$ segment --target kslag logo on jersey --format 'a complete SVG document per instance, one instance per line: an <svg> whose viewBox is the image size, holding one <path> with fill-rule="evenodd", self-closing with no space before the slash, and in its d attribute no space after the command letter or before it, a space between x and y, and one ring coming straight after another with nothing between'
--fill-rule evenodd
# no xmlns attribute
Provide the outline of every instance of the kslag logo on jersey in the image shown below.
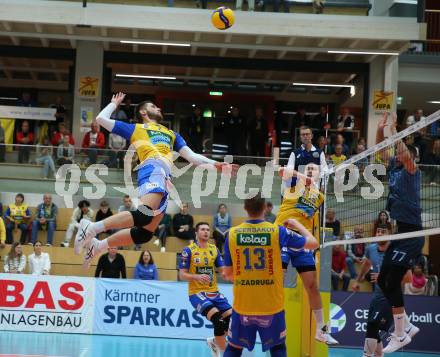
<svg viewBox="0 0 440 357"><path fill-rule="evenodd" d="M330 305L330 315L331 329L331 333L336 333L341 332L344 328L346 324L346 315L342 308L339 305L332 303Z"/></svg>
<svg viewBox="0 0 440 357"><path fill-rule="evenodd" d="M271 244L271 235L266 233L239 233L237 236L237 245L242 246L270 246Z"/></svg>

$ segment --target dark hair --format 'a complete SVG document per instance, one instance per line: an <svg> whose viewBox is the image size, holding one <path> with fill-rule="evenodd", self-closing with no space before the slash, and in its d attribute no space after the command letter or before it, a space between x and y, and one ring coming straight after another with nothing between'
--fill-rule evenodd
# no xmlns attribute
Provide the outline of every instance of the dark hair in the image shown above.
<svg viewBox="0 0 440 357"><path fill-rule="evenodd" d="M245 199L244 206L245 209L250 216L256 216L263 213L266 203L265 198L261 197L260 193L257 194L257 195L251 198Z"/></svg>
<svg viewBox="0 0 440 357"><path fill-rule="evenodd" d="M305 130L309 130L313 133L312 129L308 126L304 125L300 127L299 130L300 131Z"/></svg>
<svg viewBox="0 0 440 357"><path fill-rule="evenodd" d="M78 204L78 206L79 208L90 207L90 202L86 200L81 200Z"/></svg>
<svg viewBox="0 0 440 357"><path fill-rule="evenodd" d="M141 255L140 255L138 263L142 265L144 264L143 260L143 256L145 252L148 252L150 256L150 260L148 264L151 265L149 264L154 264L153 256L152 255L150 251L149 250L145 250L143 251L142 251Z"/></svg>
<svg viewBox="0 0 440 357"><path fill-rule="evenodd" d="M416 147L410 144L406 144L406 146L408 150L414 159L415 158L417 157L417 151Z"/></svg>
<svg viewBox="0 0 440 357"><path fill-rule="evenodd" d="M389 233L389 226L386 224L378 224L376 228L376 232L377 230L378 229L386 229Z"/></svg>
<svg viewBox="0 0 440 357"><path fill-rule="evenodd" d="M149 100L145 100L147 101L143 101L138 104L135 109L135 116L137 120L142 120L142 117L140 113L140 110L144 109L145 106L150 103L153 104L153 102Z"/></svg>
<svg viewBox="0 0 440 357"><path fill-rule="evenodd" d="M206 226L210 227L209 223L205 222L198 222L195 227L195 231L197 232L200 226L204 225L208 225Z"/></svg>
<svg viewBox="0 0 440 357"><path fill-rule="evenodd" d="M378 215L377 220L379 223L380 221L380 217L382 213L385 213L387 217L387 222L389 222L390 218L388 212L385 210L381 210Z"/></svg>
<svg viewBox="0 0 440 357"><path fill-rule="evenodd" d="M223 208L227 208L226 204L222 203L218 205L218 210L220 210L220 208L225 207Z"/></svg>
<svg viewBox="0 0 440 357"><path fill-rule="evenodd" d="M101 200L100 207L109 207L109 205L107 201L103 200L102 202Z"/></svg>
<svg viewBox="0 0 440 357"><path fill-rule="evenodd" d="M19 242L14 242L11 246L11 248L8 254L8 258L11 259L13 259L15 256L15 248L20 245L22 244Z"/></svg>
<svg viewBox="0 0 440 357"><path fill-rule="evenodd" d="M123 199L129 198L131 197L127 194L123 196Z"/></svg>
<svg viewBox="0 0 440 357"><path fill-rule="evenodd" d="M16 197L21 197L22 201L24 201L24 195L21 193L17 193L15 197L18 198Z"/></svg>
<svg viewBox="0 0 440 357"><path fill-rule="evenodd" d="M39 243L41 244L39 245L43 245L43 243L42 242L38 240L39 241L37 241L33 244L34 248L36 244Z"/></svg>
<svg viewBox="0 0 440 357"><path fill-rule="evenodd" d="M271 207L273 207L273 203L269 201L266 203L266 206Z"/></svg>

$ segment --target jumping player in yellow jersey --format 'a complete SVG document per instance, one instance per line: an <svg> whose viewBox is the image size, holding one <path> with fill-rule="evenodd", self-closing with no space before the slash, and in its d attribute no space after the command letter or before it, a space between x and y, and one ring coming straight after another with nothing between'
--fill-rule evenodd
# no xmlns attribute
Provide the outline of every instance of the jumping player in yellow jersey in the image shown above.
<svg viewBox="0 0 440 357"><path fill-rule="evenodd" d="M317 213L324 201L324 196L320 191L318 187L320 174L318 165L310 163L305 166L305 174L306 178L299 176L296 182L296 186L286 189L283 198L275 223L280 224L290 218L296 219L310 232L315 235L314 229L314 225L319 228L319 223L317 217ZM316 269L313 251L305 249L299 250L283 247L282 256L283 268L287 269L289 262L295 267L303 282L316 323L316 330L315 339L330 345L339 344L328 332L327 327L324 321L322 299L318 287Z"/></svg>
<svg viewBox="0 0 440 357"><path fill-rule="evenodd" d="M184 158L196 166L205 164L222 172L223 166L228 166L225 171L235 174L238 166L225 163L220 163L193 152L180 135L160 124L162 117L161 109L149 101L141 102L136 109L136 115L144 124L130 124L110 119L111 115L122 102L125 96L122 92L112 96L111 103L104 108L98 115L96 119L98 124L102 126L110 132L121 136L135 146L139 158L141 162L138 174L138 193L141 204L136 211L128 212L121 212L102 221L93 223L85 219L81 220L75 240L75 253L79 254L85 247L84 266L88 267L94 256L110 247L123 246L146 243L150 240L166 209L168 197L167 184L170 178L173 151L177 152ZM101 241L94 238L98 233L119 228L118 232Z"/></svg>
<svg viewBox="0 0 440 357"><path fill-rule="evenodd" d="M243 349L254 350L257 331L261 337L263 351L270 350L271 357L285 357L287 352L285 343L286 331L284 303L283 274L281 260L281 247L288 247L299 249L316 249L318 245L317 241L309 231L297 221L292 219L285 222L288 227L299 232L295 233L281 226L264 221L265 199L258 196L245 200L244 207L248 214L248 220L240 225L231 228L225 243L225 278L233 282L233 292L234 296L233 309L228 335L228 345L225 352L224 357L230 357L241 356Z"/></svg>
<svg viewBox="0 0 440 357"><path fill-rule="evenodd" d="M215 245L209 243L210 231L209 223L201 222L195 226L196 241L187 247L182 251L181 260L179 267L179 276L181 280L188 281L189 295L189 299L193 307L201 314L211 321L214 327L214 338L208 338L207 342L212 352L213 357L221 356L226 347L226 333L228 329L232 308L226 298L218 291L216 267L222 274L224 262L219 250Z"/></svg>

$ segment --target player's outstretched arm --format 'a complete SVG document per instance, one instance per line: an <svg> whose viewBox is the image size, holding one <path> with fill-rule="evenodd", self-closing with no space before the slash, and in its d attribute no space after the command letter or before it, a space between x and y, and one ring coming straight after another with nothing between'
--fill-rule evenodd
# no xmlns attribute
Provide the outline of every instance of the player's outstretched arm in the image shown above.
<svg viewBox="0 0 440 357"><path fill-rule="evenodd" d="M304 247L304 249L308 249L313 250L318 248L319 246L318 242L312 233L311 233L300 223L295 219L289 219L283 223L289 229L297 231L305 240Z"/></svg>
<svg viewBox="0 0 440 357"><path fill-rule="evenodd" d="M208 158L202 155L195 153L192 149L185 145L178 151L181 156L189 162L197 166L206 165L206 167L215 169L220 172L224 171L233 176L236 176L239 166L235 164L231 164L224 162L218 162L214 160Z"/></svg>
<svg viewBox="0 0 440 357"><path fill-rule="evenodd" d="M100 112L96 118L97 123L101 126L103 127L110 132L112 132L116 121L110 118L112 114L116 109L122 102L125 96L125 94L120 92L112 96L112 99L110 103Z"/></svg>

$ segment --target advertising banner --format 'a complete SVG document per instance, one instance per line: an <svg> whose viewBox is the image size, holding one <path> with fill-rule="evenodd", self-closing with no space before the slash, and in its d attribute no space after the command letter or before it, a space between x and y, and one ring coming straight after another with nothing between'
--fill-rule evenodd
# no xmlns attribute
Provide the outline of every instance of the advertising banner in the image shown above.
<svg viewBox="0 0 440 357"><path fill-rule="evenodd" d="M376 90L374 92L374 99L372 105L374 110L376 114L382 114L382 113L391 111L393 106L394 96L394 92L390 91Z"/></svg>
<svg viewBox="0 0 440 357"><path fill-rule="evenodd" d="M197 339L203 339L213 335L213 327L203 316L197 313L189 302L187 284L178 282L163 282L132 280L96 279L95 318L93 332L97 334L174 338ZM228 299L232 304L232 285L220 285L219 289Z"/></svg>
<svg viewBox="0 0 440 357"><path fill-rule="evenodd" d="M27 107L10 106L6 106L0 105L0 118L22 119L35 120L55 121L56 119L55 117L56 109L52 108Z"/></svg>
<svg viewBox="0 0 440 357"><path fill-rule="evenodd" d="M332 334L339 341L341 346L361 348L364 343L368 314L369 305L373 295L370 293L357 293L350 297L350 293L346 292L332 292L330 313ZM440 298L429 296L411 296L405 295L405 306L411 322L420 328L420 332L416 335L411 343L405 347L405 351L436 352L440 351L440 308Z"/></svg>
<svg viewBox="0 0 440 357"><path fill-rule="evenodd" d="M92 333L93 322L94 290L95 280L91 278L52 276L41 276L17 274L0 274L0 330L34 331L45 332Z"/></svg>
<svg viewBox="0 0 440 357"><path fill-rule="evenodd" d="M99 88L99 79L98 77L86 76L82 76L79 78L78 89L78 94L80 97L91 98L96 98L98 94Z"/></svg>

